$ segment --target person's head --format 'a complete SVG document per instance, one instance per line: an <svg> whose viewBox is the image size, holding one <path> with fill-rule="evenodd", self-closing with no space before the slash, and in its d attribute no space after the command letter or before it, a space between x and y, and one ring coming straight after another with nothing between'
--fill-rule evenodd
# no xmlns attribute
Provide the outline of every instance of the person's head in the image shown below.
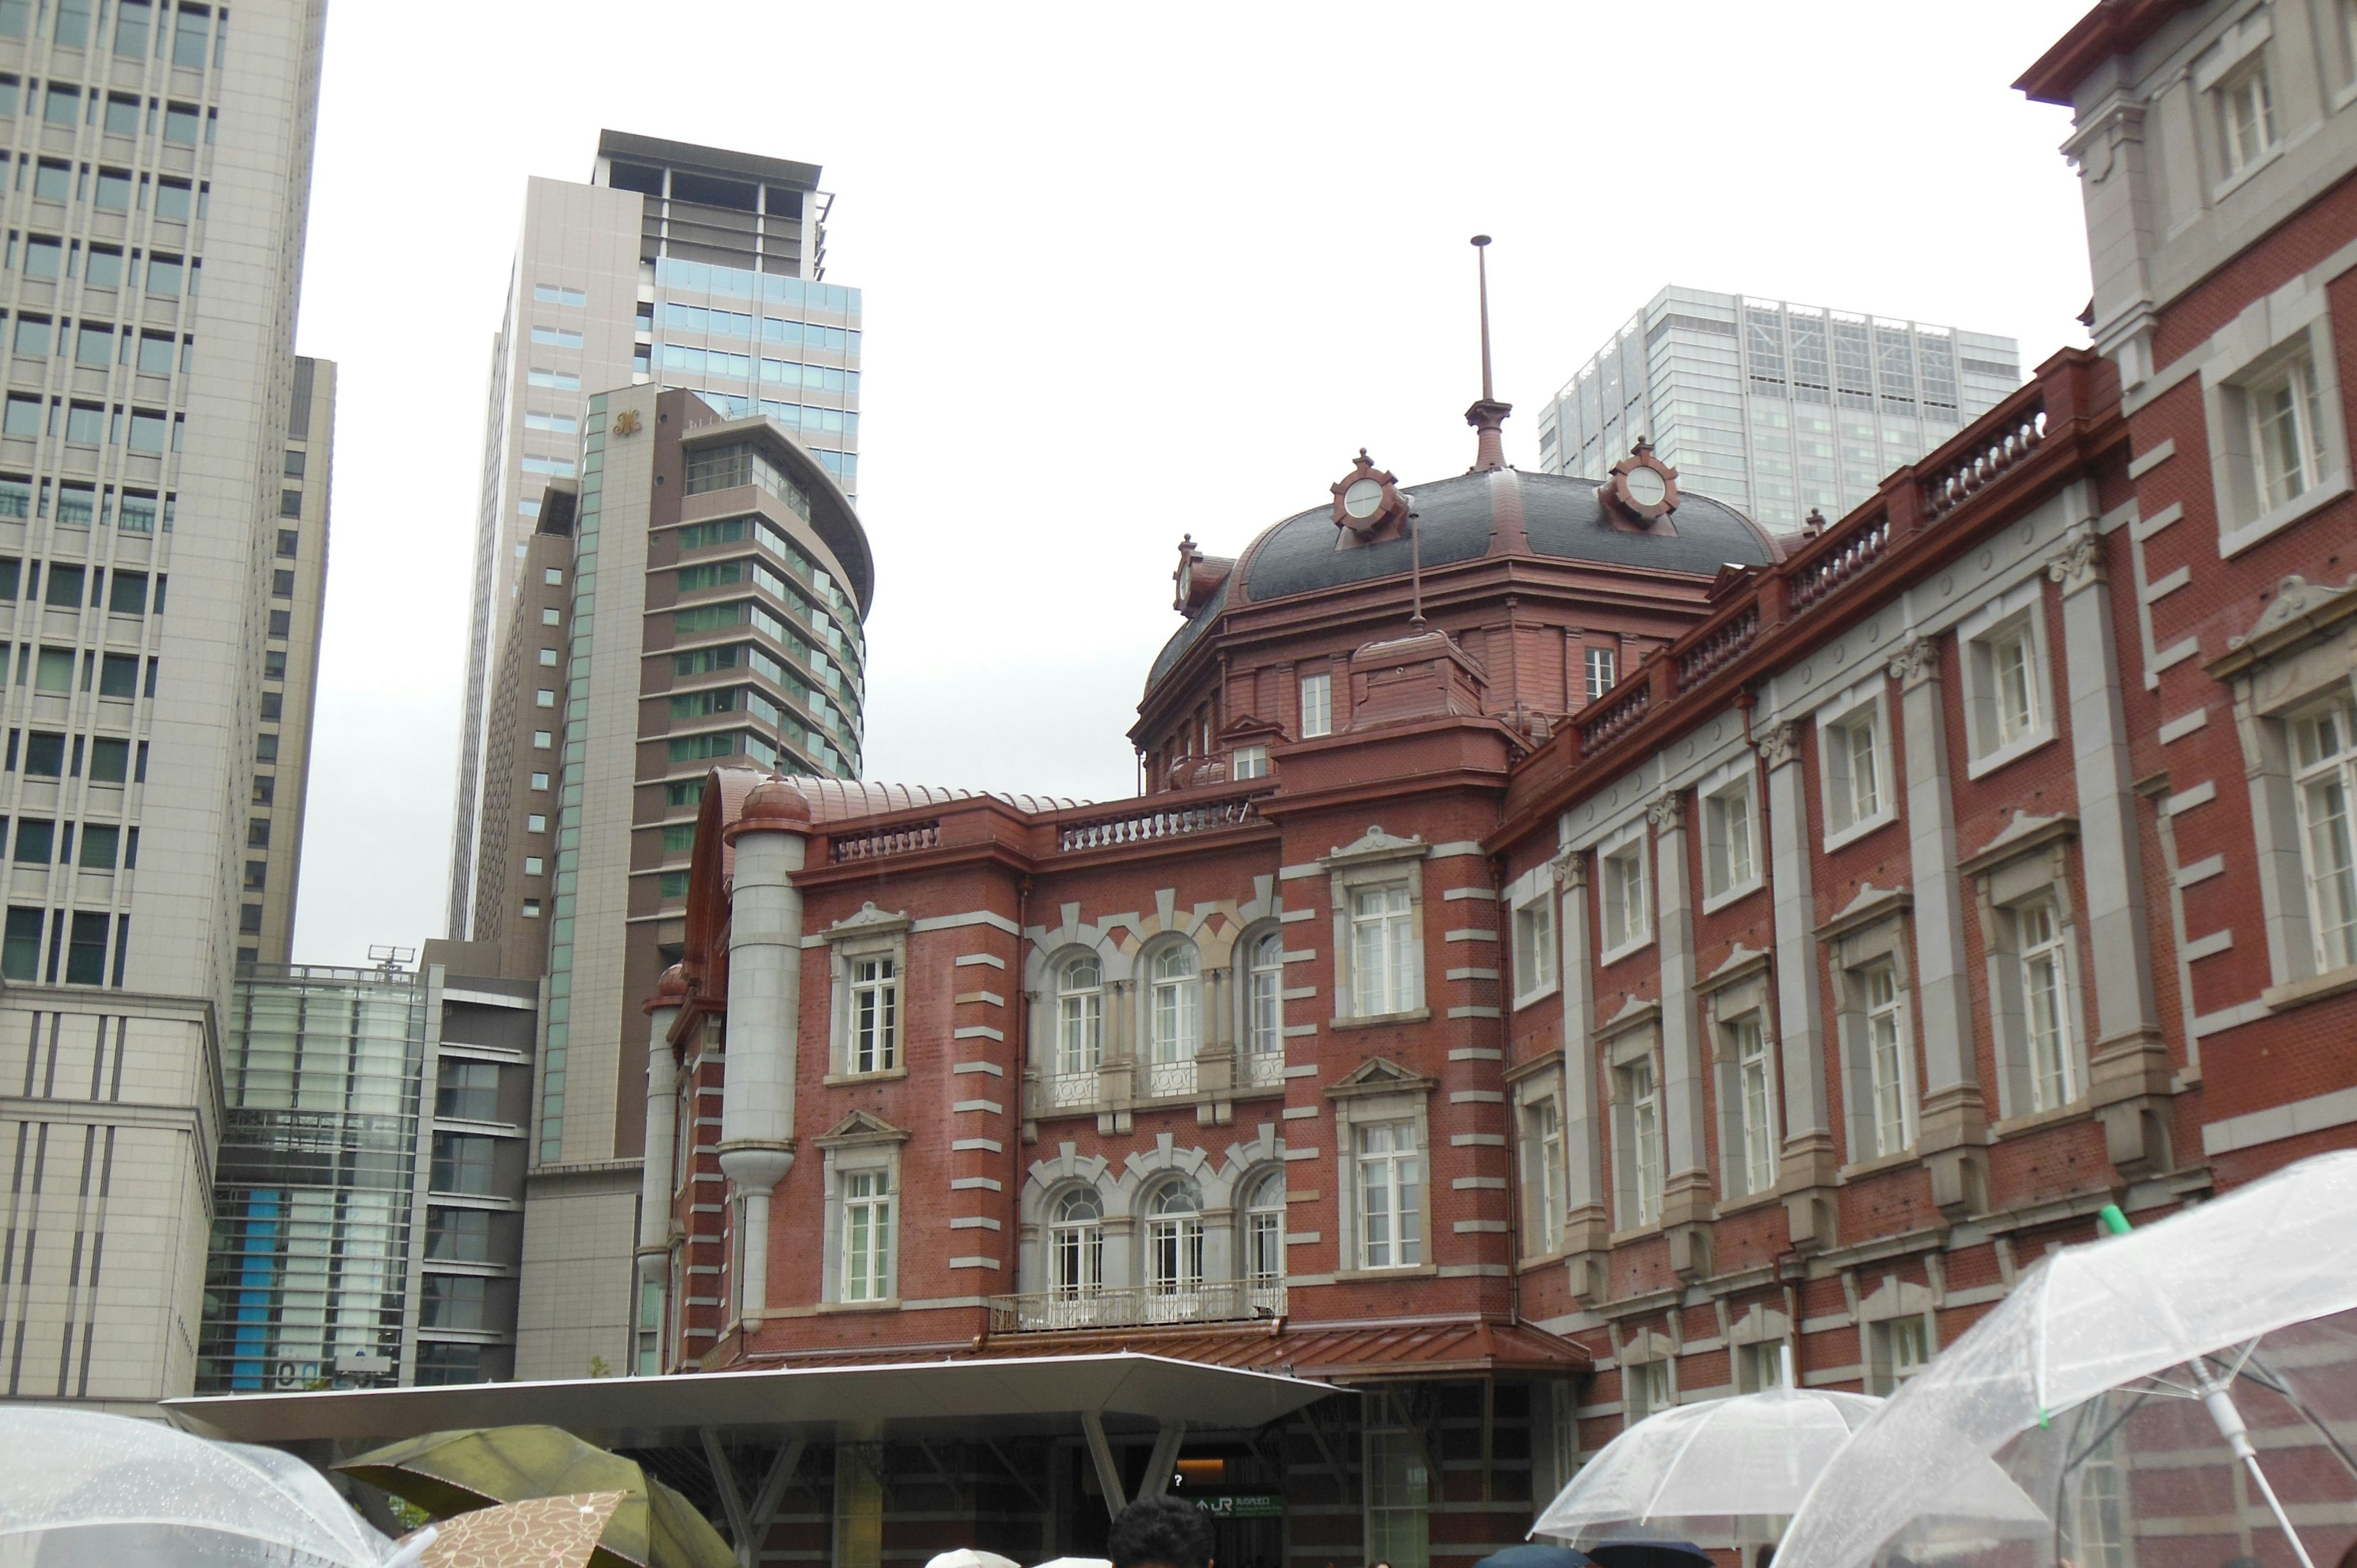
<svg viewBox="0 0 2357 1568"><path fill-rule="evenodd" d="M1168 1496L1144 1497L1129 1504L1112 1521L1105 1552L1114 1568L1211 1568L1215 1541L1211 1520L1200 1508Z"/></svg>

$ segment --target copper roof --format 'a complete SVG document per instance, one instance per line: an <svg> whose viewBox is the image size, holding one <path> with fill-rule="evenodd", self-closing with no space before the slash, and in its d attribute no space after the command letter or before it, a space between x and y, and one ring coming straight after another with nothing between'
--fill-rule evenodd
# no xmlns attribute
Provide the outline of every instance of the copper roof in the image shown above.
<svg viewBox="0 0 2357 1568"><path fill-rule="evenodd" d="M1055 797L805 776L789 776L785 780L800 791L810 803L814 822L823 823L984 798L996 799L1029 814L1070 809L1088 802Z"/></svg>

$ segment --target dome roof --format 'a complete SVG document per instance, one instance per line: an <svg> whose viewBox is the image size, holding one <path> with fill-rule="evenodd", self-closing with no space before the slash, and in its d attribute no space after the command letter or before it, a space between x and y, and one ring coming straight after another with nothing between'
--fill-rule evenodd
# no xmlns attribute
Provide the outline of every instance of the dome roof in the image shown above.
<svg viewBox="0 0 2357 1568"><path fill-rule="evenodd" d="M1603 481L1509 469L1473 471L1411 487L1425 570L1507 553L1610 566L1714 576L1724 564L1764 565L1781 553L1769 534L1738 510L1709 498L1686 492L1670 521L1675 534L1631 532L1615 526L1598 497ZM1252 542L1222 588L1178 630L1155 660L1147 686L1158 683L1187 650L1232 603L1258 603L1409 575L1412 542L1405 536L1343 549L1329 505L1320 505L1277 522Z"/></svg>

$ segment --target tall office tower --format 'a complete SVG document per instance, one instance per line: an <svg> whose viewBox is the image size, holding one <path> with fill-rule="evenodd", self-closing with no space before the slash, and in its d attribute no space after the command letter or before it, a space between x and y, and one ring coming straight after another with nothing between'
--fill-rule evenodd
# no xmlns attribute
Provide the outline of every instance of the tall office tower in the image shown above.
<svg viewBox="0 0 2357 1568"><path fill-rule="evenodd" d="M250 964L236 982L227 1032L214 1231L199 1334L199 1391L214 1392L468 1381L505 1376L511 1363L537 983L490 977L499 955L485 947L429 940L416 971Z"/></svg>
<svg viewBox="0 0 2357 1568"><path fill-rule="evenodd" d="M0 139L17 166L4 198L17 260L0 278L10 321L0 368L0 574L10 632L5 724L18 766L0 773L11 858L0 961L0 1080L23 1091L0 1111L0 1159L20 1174L3 1198L0 1395L139 1402L193 1386L217 1135L222 1020L229 1013L263 712L279 493L296 372L294 351L325 0L242 0L234 10L118 0L111 6L0 5Z"/></svg>
<svg viewBox="0 0 2357 1568"><path fill-rule="evenodd" d="M1659 457L1678 468L1681 489L1731 503L1770 529L1795 530L1813 508L1830 521L1873 496L1884 476L1937 446L1996 403L2021 381L2016 340L1976 332L1672 285L1663 289L1613 336L1542 409L1539 417L1540 467L1546 472L1601 479L1641 437L1650 439Z"/></svg>
<svg viewBox="0 0 2357 1568"><path fill-rule="evenodd" d="M647 383L697 390L731 417L763 413L796 432L843 491L856 495L860 308L858 290L824 283L825 218L833 198L818 189L818 166L604 131L588 184L534 177L528 184L522 229L490 375L448 912L450 935L470 934L488 703L545 481L575 474L584 397L608 388Z"/></svg>
<svg viewBox="0 0 2357 1568"><path fill-rule="evenodd" d="M298 880L328 550L332 440L337 369L332 361L296 358L272 546L270 597L255 750L256 769L248 815L237 954L239 961L283 964L289 961Z"/></svg>
<svg viewBox="0 0 2357 1568"><path fill-rule="evenodd" d="M640 1003L681 954L695 820L710 768L731 757L790 774L846 776L856 759L864 688L864 618L873 597L873 561L856 512L822 459L770 415L726 416L709 394L639 386L592 395L584 406L578 482L548 487L502 676L487 797L505 803L485 827L480 884L500 895L479 907L480 924L545 930L546 1011L526 1214L515 1371L519 1377L574 1376L630 1363L647 1305L634 1268L646 1075Z"/></svg>

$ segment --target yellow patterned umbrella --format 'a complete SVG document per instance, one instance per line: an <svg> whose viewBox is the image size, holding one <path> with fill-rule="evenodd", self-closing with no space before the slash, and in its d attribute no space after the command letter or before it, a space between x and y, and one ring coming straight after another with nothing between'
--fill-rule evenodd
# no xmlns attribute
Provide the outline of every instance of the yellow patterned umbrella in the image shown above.
<svg viewBox="0 0 2357 1568"><path fill-rule="evenodd" d="M623 1493L591 1561L591 1568L736 1568L736 1554L691 1503L630 1461L592 1445L553 1425L518 1425L429 1434L372 1451L335 1467L342 1473L402 1498L440 1520L503 1503L604 1492Z"/></svg>
<svg viewBox="0 0 2357 1568"><path fill-rule="evenodd" d="M586 1568L596 1551L604 1530L627 1495L619 1491L539 1498L468 1512L440 1524L430 1524L406 1537L383 1568Z"/></svg>

